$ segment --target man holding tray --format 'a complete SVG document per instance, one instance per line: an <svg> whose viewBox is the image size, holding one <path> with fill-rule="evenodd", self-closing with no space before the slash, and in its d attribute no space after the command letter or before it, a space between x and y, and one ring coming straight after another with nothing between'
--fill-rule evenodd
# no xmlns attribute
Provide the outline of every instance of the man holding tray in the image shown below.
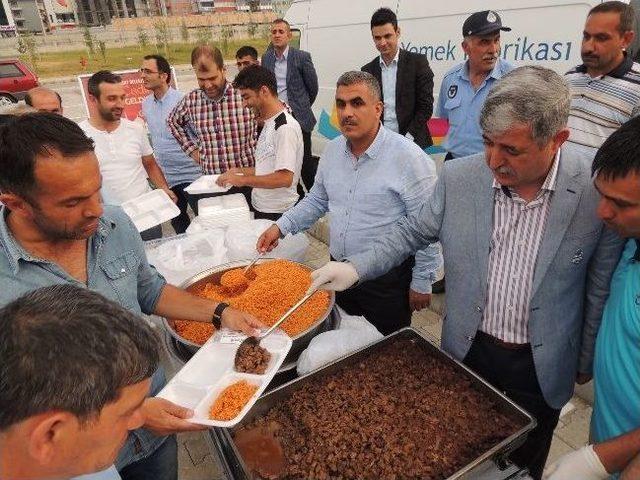
<svg viewBox="0 0 640 480"><path fill-rule="evenodd" d="M117 206L103 206L100 194L102 181L93 143L75 123L58 115L46 113L33 113L17 118L0 131L0 200L4 205L0 210L0 300L1 306L36 288L54 284L69 283L96 291L133 312L211 323L255 334L259 325L255 318L220 303L195 296L166 283L165 279L148 263L141 238L128 216ZM177 480L177 444L173 433L201 429L187 420L192 415L189 410L162 399L150 397L145 401L142 408L145 416L144 428L132 431L115 464L123 479ZM151 395L158 393L164 384L163 369L157 369L153 377Z"/></svg>
<svg viewBox="0 0 640 480"><path fill-rule="evenodd" d="M277 95L277 86L275 74L262 66L256 65L243 69L236 77L233 84L241 93L243 104L258 113L264 120L255 150L255 167L233 168L221 175L217 180L218 185L230 185L238 187L252 187L252 209L257 219L279 220L282 214L295 205L299 197L296 187L300 177L303 159L304 147L302 131L298 122L287 110Z"/></svg>

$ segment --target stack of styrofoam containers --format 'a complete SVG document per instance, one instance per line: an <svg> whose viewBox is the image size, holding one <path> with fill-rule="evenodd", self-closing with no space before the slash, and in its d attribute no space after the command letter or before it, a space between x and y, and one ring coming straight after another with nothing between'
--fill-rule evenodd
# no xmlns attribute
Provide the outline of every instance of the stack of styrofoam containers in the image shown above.
<svg viewBox="0 0 640 480"><path fill-rule="evenodd" d="M197 222L206 229L220 227L224 227L236 223L250 220L250 211L246 200L243 194L239 194L224 195L201 199L198 202L198 213Z"/></svg>

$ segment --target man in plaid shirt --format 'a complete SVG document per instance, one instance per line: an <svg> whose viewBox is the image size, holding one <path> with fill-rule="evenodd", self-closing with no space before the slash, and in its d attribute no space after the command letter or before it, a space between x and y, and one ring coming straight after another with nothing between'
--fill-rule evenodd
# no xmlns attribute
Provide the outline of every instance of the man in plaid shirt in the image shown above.
<svg viewBox="0 0 640 480"><path fill-rule="evenodd" d="M219 48L203 45L193 49L191 56L191 63L195 71L199 87L188 94L178 103L167 119L168 127L186 154L191 156L201 167L205 174L221 174L232 168L255 167L254 152L256 140L256 123L249 109L243 107L241 95L225 78L226 71L222 55Z"/></svg>

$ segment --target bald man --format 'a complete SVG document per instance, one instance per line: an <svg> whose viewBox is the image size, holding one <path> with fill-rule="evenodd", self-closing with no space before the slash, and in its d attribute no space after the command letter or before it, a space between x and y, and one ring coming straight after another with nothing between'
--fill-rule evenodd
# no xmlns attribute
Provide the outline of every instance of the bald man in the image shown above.
<svg viewBox="0 0 640 480"><path fill-rule="evenodd" d="M27 92L25 99L25 103L30 106L31 106L39 111L53 113L61 115L63 114L62 100L59 94L53 90L46 87L35 87Z"/></svg>

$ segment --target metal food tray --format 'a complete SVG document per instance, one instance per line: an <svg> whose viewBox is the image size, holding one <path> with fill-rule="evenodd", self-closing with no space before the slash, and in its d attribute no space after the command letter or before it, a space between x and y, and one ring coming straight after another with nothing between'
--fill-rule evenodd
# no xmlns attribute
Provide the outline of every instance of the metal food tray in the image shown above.
<svg viewBox="0 0 640 480"><path fill-rule="evenodd" d="M356 364L364 357L399 338L408 338L416 341L431 355L451 366L461 374L469 379L474 387L495 401L499 411L512 419L522 427L510 436L481 455L452 475L446 480L477 478L489 470L501 470L509 465L507 458L508 454L524 442L528 433L535 427L536 423L532 416L460 362L431 343L427 337L412 327L406 327L376 342L308 374L291 381L264 395L256 402L253 408L234 429L215 428L212 434L223 458L222 467L231 478L248 480L256 478L246 466L232 438L232 432L259 417L264 415L272 408L307 383L331 374L346 365Z"/></svg>
<svg viewBox="0 0 640 480"><path fill-rule="evenodd" d="M306 329L292 338L293 344L285 361L287 363L296 359L303 350L307 347L309 343L318 333L322 332L323 326L327 321L333 309L335 302L335 292L329 291L329 303L327 308L319 318ZM251 262L251 258L228 263L210 268L191 277L184 282L178 287L193 293L208 283L219 284L222 274L229 270L246 266ZM171 319L163 318L163 324L165 328L173 338L193 353L197 352L201 346L186 339L179 335L175 329L175 320ZM284 259L265 257L258 260L256 264L260 264L271 261L284 260ZM310 268L303 263L286 260L306 267L304 268Z"/></svg>

